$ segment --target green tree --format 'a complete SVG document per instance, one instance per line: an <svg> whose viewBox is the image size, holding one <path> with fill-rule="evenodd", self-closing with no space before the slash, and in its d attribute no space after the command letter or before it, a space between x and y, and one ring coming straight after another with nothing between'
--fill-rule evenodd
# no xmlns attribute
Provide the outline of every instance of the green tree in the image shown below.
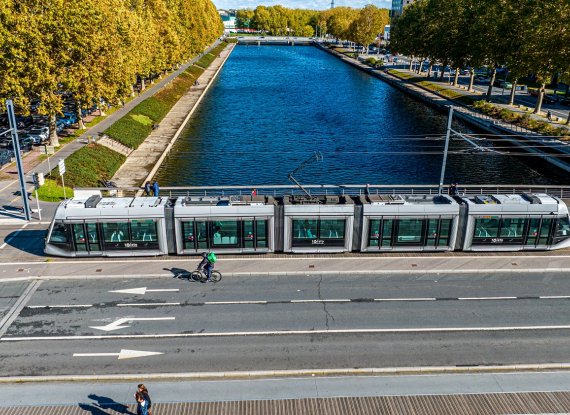
<svg viewBox="0 0 570 415"><path fill-rule="evenodd" d="M387 25L389 21L388 9L380 9L373 5L368 5L359 11L358 18L351 23L349 30L351 40L365 47L368 54L368 46L376 39L379 34L383 33L385 25Z"/></svg>

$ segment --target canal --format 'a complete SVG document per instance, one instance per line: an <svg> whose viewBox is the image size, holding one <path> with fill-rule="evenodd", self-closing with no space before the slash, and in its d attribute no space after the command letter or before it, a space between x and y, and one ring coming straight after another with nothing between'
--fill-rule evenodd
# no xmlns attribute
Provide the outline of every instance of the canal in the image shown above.
<svg viewBox="0 0 570 415"><path fill-rule="evenodd" d="M287 175L316 151L322 152L323 160L309 165L294 176L304 184L433 184L439 181L447 117L386 84L313 47L261 46L237 46L205 98L158 172L158 179L162 186L252 185L289 184ZM453 180L463 183L542 184L560 184L563 180L558 172L544 164L537 164L536 159L475 152L470 145L461 140L453 140L450 146L452 152L464 151L466 154L450 154L446 174L446 182ZM454 123L454 129L467 133L474 133L461 123Z"/></svg>

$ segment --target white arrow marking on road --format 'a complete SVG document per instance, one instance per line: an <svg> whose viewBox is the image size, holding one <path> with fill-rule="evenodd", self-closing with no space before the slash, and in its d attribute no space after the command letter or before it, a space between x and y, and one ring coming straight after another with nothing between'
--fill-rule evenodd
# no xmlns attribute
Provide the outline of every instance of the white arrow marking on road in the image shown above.
<svg viewBox="0 0 570 415"><path fill-rule="evenodd" d="M90 326L90 328L106 331L111 331L120 329L130 327L130 325L124 325L124 323L135 321L149 321L170 320L174 320L176 317L169 317L147 318L132 318L126 317L128 318L121 318L115 321L104 326Z"/></svg>
<svg viewBox="0 0 570 415"><path fill-rule="evenodd" d="M99 357L114 356L118 356L118 360L129 359L133 358L146 357L156 355L160 355L164 353L159 352L139 351L135 350L121 349L119 353L74 353L72 357Z"/></svg>
<svg viewBox="0 0 570 415"><path fill-rule="evenodd" d="M147 292L177 292L180 290L178 289L147 289L147 287L139 287L141 288L136 288L120 290L109 291L109 292L116 293L132 294L137 295L143 295Z"/></svg>

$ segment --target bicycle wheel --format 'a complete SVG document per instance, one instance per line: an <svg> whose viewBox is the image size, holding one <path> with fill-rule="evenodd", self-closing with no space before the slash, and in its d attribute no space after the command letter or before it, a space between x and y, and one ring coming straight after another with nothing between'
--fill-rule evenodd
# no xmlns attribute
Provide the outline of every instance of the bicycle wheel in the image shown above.
<svg viewBox="0 0 570 415"><path fill-rule="evenodd" d="M192 280L197 282L201 282L205 281L207 277L200 271L196 270L191 273L191 278Z"/></svg>
<svg viewBox="0 0 570 415"><path fill-rule="evenodd" d="M216 283L222 280L222 274L218 271L212 271L211 276L211 278L212 282Z"/></svg>

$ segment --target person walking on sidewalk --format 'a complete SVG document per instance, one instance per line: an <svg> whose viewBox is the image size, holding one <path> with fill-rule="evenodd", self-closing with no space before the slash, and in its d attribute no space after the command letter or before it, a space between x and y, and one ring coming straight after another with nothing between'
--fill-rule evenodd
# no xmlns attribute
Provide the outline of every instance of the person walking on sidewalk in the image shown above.
<svg viewBox="0 0 570 415"><path fill-rule="evenodd" d="M150 196L151 192L151 185L150 181L147 181L144 186L144 191L146 196Z"/></svg>
<svg viewBox="0 0 570 415"><path fill-rule="evenodd" d="M144 399L147 403L148 407L148 415L152 415L152 403L148 390L144 384L139 384L137 388L137 393L140 393Z"/></svg>
<svg viewBox="0 0 570 415"><path fill-rule="evenodd" d="M149 410L149 406L148 401L144 398L143 394L137 391L135 394L135 398L137 402L137 415L150 415Z"/></svg>

